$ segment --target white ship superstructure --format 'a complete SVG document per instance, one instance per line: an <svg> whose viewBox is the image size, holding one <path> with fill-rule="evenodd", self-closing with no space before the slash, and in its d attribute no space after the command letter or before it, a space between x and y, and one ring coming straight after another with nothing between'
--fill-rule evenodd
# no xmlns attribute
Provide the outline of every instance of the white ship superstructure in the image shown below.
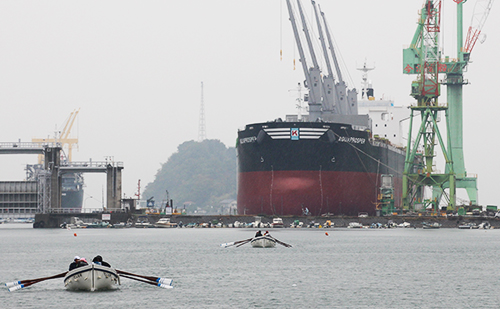
<svg viewBox="0 0 500 309"><path fill-rule="evenodd" d="M365 63L359 70L363 71L363 86L360 100L358 100L358 110L359 114L365 114L369 115L371 128L373 136L377 136L381 138L389 140L394 146L405 147L406 143L402 140L405 135L402 122L409 119L409 108L402 106L395 106L394 101L383 97L378 99L376 98L372 84L368 81L367 72L374 69L367 67Z"/></svg>

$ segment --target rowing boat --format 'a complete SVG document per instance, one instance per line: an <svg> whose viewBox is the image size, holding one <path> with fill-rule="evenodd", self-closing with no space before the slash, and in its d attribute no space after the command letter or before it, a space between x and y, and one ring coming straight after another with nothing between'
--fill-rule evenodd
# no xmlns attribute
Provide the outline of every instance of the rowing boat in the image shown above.
<svg viewBox="0 0 500 309"><path fill-rule="evenodd" d="M91 263L93 264L76 268L67 273L64 280L65 287L69 290L83 290L90 291L113 289L117 284L120 285L120 278L115 269L113 268Z"/></svg>
<svg viewBox="0 0 500 309"><path fill-rule="evenodd" d="M255 238L251 240L251 243L252 247L265 248L271 248L276 246L276 241L274 238L267 236L258 236L260 237L255 237Z"/></svg>

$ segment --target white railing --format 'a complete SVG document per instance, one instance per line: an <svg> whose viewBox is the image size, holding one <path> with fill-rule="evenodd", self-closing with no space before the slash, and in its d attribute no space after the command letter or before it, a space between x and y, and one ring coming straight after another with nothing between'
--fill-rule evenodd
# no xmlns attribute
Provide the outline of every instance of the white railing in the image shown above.
<svg viewBox="0 0 500 309"><path fill-rule="evenodd" d="M24 142L0 142L0 148L5 149L17 148L30 149L36 149L48 147L52 147L53 148L58 147L62 147L62 143L44 143Z"/></svg>
<svg viewBox="0 0 500 309"><path fill-rule="evenodd" d="M68 213L80 214L83 213L101 213L110 211L115 212L124 212L124 210L123 209L115 210L116 209L110 210L104 210L101 208L53 208L55 209L50 209L46 212L51 213L57 213L61 214Z"/></svg>
<svg viewBox="0 0 500 309"><path fill-rule="evenodd" d="M105 161L73 161L71 162L63 162L62 161L61 166L65 167L69 167L90 168L106 168L109 164L113 167L122 167L124 166L123 162Z"/></svg>

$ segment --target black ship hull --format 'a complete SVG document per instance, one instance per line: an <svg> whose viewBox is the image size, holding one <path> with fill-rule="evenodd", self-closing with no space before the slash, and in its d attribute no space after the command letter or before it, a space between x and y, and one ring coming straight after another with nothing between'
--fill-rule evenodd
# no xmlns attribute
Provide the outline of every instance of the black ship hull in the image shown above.
<svg viewBox="0 0 500 309"><path fill-rule="evenodd" d="M84 183L83 176L81 173L67 173L62 176L61 208L70 209L81 209L83 205L83 199L84 191L83 187Z"/></svg>
<svg viewBox="0 0 500 309"><path fill-rule="evenodd" d="M61 208L82 209L83 197L84 190L79 190L81 191L63 191L61 195Z"/></svg>
<svg viewBox="0 0 500 309"><path fill-rule="evenodd" d="M399 206L401 198L402 178L405 155L404 151L395 147L384 141L372 139L367 131L355 130L349 125L337 123L315 122L270 122L247 125L245 129L238 133L238 213L243 214L295 215L333 213L337 215L358 215L359 211L375 215L377 197L381 183L380 176L384 174L393 175L395 207Z"/></svg>

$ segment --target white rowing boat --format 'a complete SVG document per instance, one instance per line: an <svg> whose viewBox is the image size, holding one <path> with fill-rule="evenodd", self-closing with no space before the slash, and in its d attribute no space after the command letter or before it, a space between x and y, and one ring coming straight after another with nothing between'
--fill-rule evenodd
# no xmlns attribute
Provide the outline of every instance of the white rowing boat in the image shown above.
<svg viewBox="0 0 500 309"><path fill-rule="evenodd" d="M270 237L266 236L258 236L260 237L255 237L255 238L251 240L251 243L252 247L265 248L271 248L276 246L276 240Z"/></svg>
<svg viewBox="0 0 500 309"><path fill-rule="evenodd" d="M120 285L120 278L115 269L113 268L91 263L93 264L76 268L68 272L64 280L65 287L69 290L83 290L90 291L113 289L117 284Z"/></svg>

